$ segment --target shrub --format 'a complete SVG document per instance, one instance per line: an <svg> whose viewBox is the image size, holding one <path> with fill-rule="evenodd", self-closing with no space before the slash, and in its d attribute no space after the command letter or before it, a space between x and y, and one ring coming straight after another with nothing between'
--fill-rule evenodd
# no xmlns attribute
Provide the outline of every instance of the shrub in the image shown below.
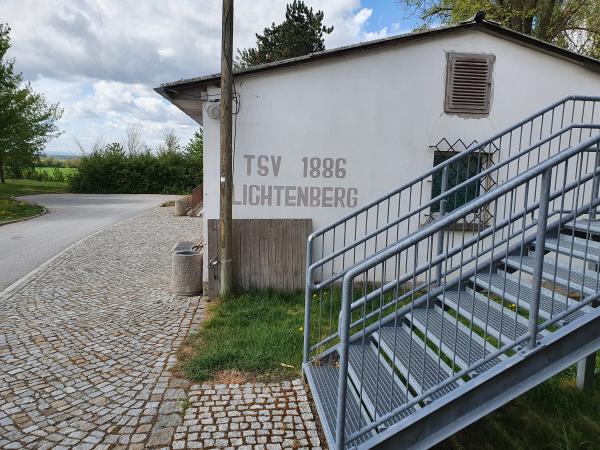
<svg viewBox="0 0 600 450"><path fill-rule="evenodd" d="M148 150L134 153L126 154L121 144L113 143L100 150L96 150L80 159L77 173L70 179L70 188L72 192L87 193L144 193L167 194L185 194L202 182L202 159L195 154L184 153L177 151L161 151L157 155Z"/></svg>

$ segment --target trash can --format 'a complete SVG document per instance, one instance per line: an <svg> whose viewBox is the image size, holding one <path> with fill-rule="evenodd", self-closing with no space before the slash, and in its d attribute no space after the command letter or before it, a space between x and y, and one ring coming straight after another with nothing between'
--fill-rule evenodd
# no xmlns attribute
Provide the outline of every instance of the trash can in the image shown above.
<svg viewBox="0 0 600 450"><path fill-rule="evenodd" d="M188 209L187 202L183 199L179 199L175 201L175 205L174 214L176 216L186 216L187 214Z"/></svg>
<svg viewBox="0 0 600 450"><path fill-rule="evenodd" d="M202 294L202 278L203 262L202 253L191 249L193 250L184 250L176 251L172 256L172 290L176 295L185 296L193 296Z"/></svg>

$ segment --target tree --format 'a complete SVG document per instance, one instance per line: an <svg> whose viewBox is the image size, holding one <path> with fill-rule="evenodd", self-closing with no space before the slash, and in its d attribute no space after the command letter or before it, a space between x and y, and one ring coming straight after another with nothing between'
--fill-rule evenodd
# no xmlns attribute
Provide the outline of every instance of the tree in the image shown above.
<svg viewBox="0 0 600 450"><path fill-rule="evenodd" d="M203 169L203 129L199 128L194 134L186 146L184 150L184 156L191 166L201 174Z"/></svg>
<svg viewBox="0 0 600 450"><path fill-rule="evenodd" d="M256 48L239 50L235 65L238 69L300 56L324 50L324 35L333 32L333 27L323 26L324 13L320 11L315 12L301 0L294 0L291 4L287 4L284 22L278 25L272 24L270 28L265 28L262 35L256 33Z"/></svg>
<svg viewBox="0 0 600 450"><path fill-rule="evenodd" d="M159 156L173 156L179 154L181 147L179 137L175 134L173 130L167 130L164 134L164 139L163 144L159 145L158 152Z"/></svg>
<svg viewBox="0 0 600 450"><path fill-rule="evenodd" d="M398 3L409 8L421 17L425 26L440 22L444 24L456 23L470 18L478 11L485 10L488 18L516 31L533 36L540 39L596 58L600 57L600 1L596 0L399 0Z"/></svg>
<svg viewBox="0 0 600 450"><path fill-rule="evenodd" d="M203 155L203 129L199 128L194 134L188 143L185 148L185 155L193 159L199 159L201 162Z"/></svg>
<svg viewBox="0 0 600 450"><path fill-rule="evenodd" d="M126 131L126 135L124 145L123 145L129 154L135 154L141 152L145 147L142 136L142 130L140 126L134 125L129 125Z"/></svg>
<svg viewBox="0 0 600 450"><path fill-rule="evenodd" d="M49 104L42 94L34 92L29 83L24 83L21 74L15 73L14 66L14 59L5 58L10 45L10 26L0 23L0 182L5 183L5 170L8 165L15 174L20 173L25 167L30 166L39 158L47 142L52 138L60 134L55 122L62 116L62 110L58 104Z"/></svg>

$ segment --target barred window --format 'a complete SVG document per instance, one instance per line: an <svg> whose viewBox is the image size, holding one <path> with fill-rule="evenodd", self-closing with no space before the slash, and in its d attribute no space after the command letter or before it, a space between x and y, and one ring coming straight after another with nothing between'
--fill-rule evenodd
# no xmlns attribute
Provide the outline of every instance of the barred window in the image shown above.
<svg viewBox="0 0 600 450"><path fill-rule="evenodd" d="M471 153L448 166L448 190L460 184L473 177L482 171L484 160L487 158L478 153ZM447 199L446 212L449 212L461 206L478 197L481 191L481 185L480 180L473 180L473 181L457 191ZM432 176L432 199L441 194L442 174L441 169ZM457 154L457 152L451 151L436 151L434 154L434 167ZM431 212L439 212L439 203L437 202L431 206Z"/></svg>

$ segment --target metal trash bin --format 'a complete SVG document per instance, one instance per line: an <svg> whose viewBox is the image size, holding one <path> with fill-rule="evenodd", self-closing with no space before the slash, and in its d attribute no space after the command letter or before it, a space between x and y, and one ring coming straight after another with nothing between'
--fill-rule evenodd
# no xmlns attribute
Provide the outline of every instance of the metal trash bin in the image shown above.
<svg viewBox="0 0 600 450"><path fill-rule="evenodd" d="M172 290L176 295L185 296L193 296L202 294L202 286L203 258L201 252L190 249L182 249L172 254Z"/></svg>

